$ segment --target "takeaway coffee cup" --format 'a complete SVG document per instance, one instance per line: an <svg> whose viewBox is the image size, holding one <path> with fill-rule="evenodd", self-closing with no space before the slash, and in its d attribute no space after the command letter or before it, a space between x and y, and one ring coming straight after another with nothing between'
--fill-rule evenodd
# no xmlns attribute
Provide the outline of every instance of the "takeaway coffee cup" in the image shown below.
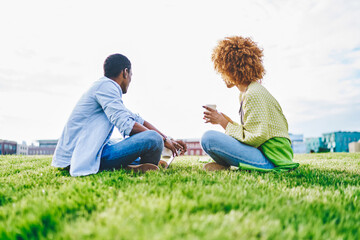
<svg viewBox="0 0 360 240"><path fill-rule="evenodd" d="M162 153L162 157L167 159L171 157L172 155L172 151L169 149L165 147L164 146Z"/></svg>
<svg viewBox="0 0 360 240"><path fill-rule="evenodd" d="M206 106L215 110L216 110L216 107L218 107L214 104L206 104Z"/></svg>

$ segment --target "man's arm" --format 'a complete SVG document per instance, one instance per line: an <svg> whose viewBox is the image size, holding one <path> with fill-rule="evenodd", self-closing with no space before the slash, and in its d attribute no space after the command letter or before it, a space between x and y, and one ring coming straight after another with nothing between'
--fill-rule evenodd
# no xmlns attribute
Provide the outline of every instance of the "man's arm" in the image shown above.
<svg viewBox="0 0 360 240"><path fill-rule="evenodd" d="M140 123L135 123L133 128L130 134L130 136L134 135L134 134L142 132L148 130L153 130L159 133L163 138L165 147L171 150L174 156L176 155L177 157L178 153L177 150L178 150L183 154L186 150L186 144L181 141L169 140L165 134L164 134L154 126L150 123L145 120L144 121L143 125L139 124Z"/></svg>
<svg viewBox="0 0 360 240"><path fill-rule="evenodd" d="M154 126L150 123L145 120L143 126L148 129L151 130L153 130L157 132L162 136L164 140L168 137L162 133Z"/></svg>
<svg viewBox="0 0 360 240"><path fill-rule="evenodd" d="M186 145L183 141L179 140L171 140L173 145L177 151L181 151L180 152L181 155L185 153L187 151L187 147ZM144 121L144 126L148 128L149 129L156 131L165 139L168 137L162 133L155 127L150 123L146 121ZM165 147L172 149L167 146L166 142L165 141ZM178 152L176 152L176 156L177 154Z"/></svg>
<svg viewBox="0 0 360 240"><path fill-rule="evenodd" d="M150 123L146 121L144 121L144 126L149 129L158 132L163 138L165 147L171 150L173 154L173 156L178 156L178 151L182 152L181 153L181 154L185 152L186 150L186 146L181 140L181 142L173 140L168 139L168 137L157 129L157 128Z"/></svg>
<svg viewBox="0 0 360 240"><path fill-rule="evenodd" d="M136 122L133 127L130 133L130 137L131 136L138 133L149 130L153 130L157 132L163 137L164 141L168 137L162 133L156 128L153 125L146 121L144 121L143 125L140 124Z"/></svg>
<svg viewBox="0 0 360 240"><path fill-rule="evenodd" d="M121 98L121 91L116 82L110 81L106 81L101 83L98 88L95 92L95 97L98 103L99 103L110 122L118 128L120 132L123 137L129 136L136 122L137 117L128 110L124 105Z"/></svg>
<svg viewBox="0 0 360 240"><path fill-rule="evenodd" d="M136 122L135 123L129 135L131 136L141 132L149 130L149 129L142 125Z"/></svg>

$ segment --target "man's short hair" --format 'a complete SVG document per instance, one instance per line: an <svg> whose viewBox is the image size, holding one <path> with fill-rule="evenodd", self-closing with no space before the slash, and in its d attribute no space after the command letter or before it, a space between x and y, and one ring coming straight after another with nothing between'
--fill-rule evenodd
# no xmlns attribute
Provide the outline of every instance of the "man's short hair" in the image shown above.
<svg viewBox="0 0 360 240"><path fill-rule="evenodd" d="M131 68L131 63L129 59L125 56L121 54L117 53L118 54L113 54L107 57L104 63L104 67L103 65L104 71L104 75L109 78L114 78L118 77L121 72L122 71L127 68L129 71Z"/></svg>

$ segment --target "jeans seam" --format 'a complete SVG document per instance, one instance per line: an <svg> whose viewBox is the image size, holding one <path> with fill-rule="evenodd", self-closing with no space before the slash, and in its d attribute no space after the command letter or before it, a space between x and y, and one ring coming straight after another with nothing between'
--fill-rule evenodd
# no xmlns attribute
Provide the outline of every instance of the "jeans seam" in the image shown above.
<svg viewBox="0 0 360 240"><path fill-rule="evenodd" d="M215 147L216 148L214 148L209 151L217 151L221 153L225 154L233 158L238 159L239 159L238 157L231 154L227 152L222 151L222 150ZM255 164L252 162L247 161L243 159L240 159L243 161L251 165L259 165L261 166L269 164L267 163L262 164L260 163L255 163Z"/></svg>

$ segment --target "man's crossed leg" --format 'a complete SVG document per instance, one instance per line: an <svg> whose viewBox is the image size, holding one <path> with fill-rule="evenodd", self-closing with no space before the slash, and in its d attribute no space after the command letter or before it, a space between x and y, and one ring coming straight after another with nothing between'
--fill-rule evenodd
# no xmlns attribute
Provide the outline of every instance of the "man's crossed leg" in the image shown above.
<svg viewBox="0 0 360 240"><path fill-rule="evenodd" d="M127 169L131 169L135 171L139 171L144 172L151 170L159 170L158 166L164 146L163 138L157 132L152 130L142 132L138 133L132 136L119 141L109 141L104 147L102 152L100 168L101 170L122 168Z"/></svg>

